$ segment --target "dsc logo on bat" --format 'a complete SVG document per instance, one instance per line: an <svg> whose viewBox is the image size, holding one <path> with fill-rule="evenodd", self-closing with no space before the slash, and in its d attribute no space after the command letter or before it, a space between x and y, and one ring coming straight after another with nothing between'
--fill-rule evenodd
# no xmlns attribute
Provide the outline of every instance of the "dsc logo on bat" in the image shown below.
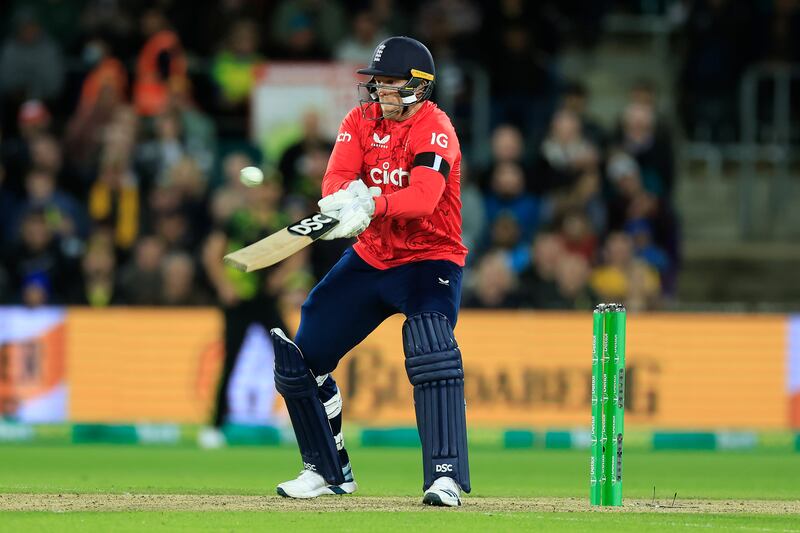
<svg viewBox="0 0 800 533"><path fill-rule="evenodd" d="M305 236L310 234L315 231L322 229L325 225L334 222L334 219L321 214L316 214L311 217L302 219L302 220L288 227L288 230L293 233Z"/></svg>

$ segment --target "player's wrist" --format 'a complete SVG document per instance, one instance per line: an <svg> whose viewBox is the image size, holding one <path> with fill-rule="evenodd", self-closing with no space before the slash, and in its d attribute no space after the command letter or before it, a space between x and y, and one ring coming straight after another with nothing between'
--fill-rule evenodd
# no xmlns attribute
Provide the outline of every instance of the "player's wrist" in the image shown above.
<svg viewBox="0 0 800 533"><path fill-rule="evenodd" d="M374 211L371 215L373 219L380 218L384 217L388 209L388 199L384 196L379 196L374 198Z"/></svg>

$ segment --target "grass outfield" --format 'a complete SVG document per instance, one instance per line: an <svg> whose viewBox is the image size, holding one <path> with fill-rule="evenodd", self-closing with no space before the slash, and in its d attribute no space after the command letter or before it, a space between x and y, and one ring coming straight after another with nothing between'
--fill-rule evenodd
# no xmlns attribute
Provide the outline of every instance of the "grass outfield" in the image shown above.
<svg viewBox="0 0 800 533"><path fill-rule="evenodd" d="M84 531L88 530L161 531L180 529L199 531L270 529L318 530L383 531L417 526L489 531L540 528L550 531L604 530L629 531L659 528L780 531L800 531L800 453L776 451L721 452L671 452L625 451L625 509L594 511L588 507L588 451L474 449L471 458L474 490L460 510L422 508L419 449L351 449L359 495L300 502L273 497L275 484L298 474L300 463L296 451L289 448L238 448L209 452L188 448L83 445L79 446L0 446L0 530L6 531Z"/></svg>

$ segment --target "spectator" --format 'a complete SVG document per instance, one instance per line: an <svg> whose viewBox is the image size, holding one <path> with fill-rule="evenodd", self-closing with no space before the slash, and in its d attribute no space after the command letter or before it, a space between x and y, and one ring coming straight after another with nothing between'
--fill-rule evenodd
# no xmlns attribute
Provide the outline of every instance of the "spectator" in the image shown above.
<svg viewBox="0 0 800 533"><path fill-rule="evenodd" d="M511 123L522 129L527 139L535 143L542 135L553 109L556 83L554 60L560 45L556 22L551 19L552 10L540 10L531 3L520 0L501 0L494 9L486 9L480 40L491 83L492 112L494 124Z"/></svg>
<svg viewBox="0 0 800 533"><path fill-rule="evenodd" d="M533 234L537 231L540 215L538 199L525 191L525 184L523 171L521 167L514 163L503 163L495 167L492 178L491 191L485 198L485 207L487 223L491 227L500 215L505 214L514 218L520 230L520 240L529 242Z"/></svg>
<svg viewBox="0 0 800 533"><path fill-rule="evenodd" d="M636 161L624 152L616 152L609 157L607 173L611 186L608 208L609 228L613 231L626 231L632 228L646 228L646 235L639 235L638 248L653 246L666 254L666 258L659 258L659 253L646 252L654 261L662 276L662 286L669 295L676 289L677 267L680 262L680 247L679 228L677 218L668 202L645 190L642 183Z"/></svg>
<svg viewBox="0 0 800 533"><path fill-rule="evenodd" d="M580 210L586 213L594 230L600 232L605 229L605 210L600 193L600 181L598 163L599 155L596 147L583 137L579 117L572 112L562 109L554 115L548 134L541 145L534 170L534 188L542 197L542 221L555 224L568 210Z"/></svg>
<svg viewBox="0 0 800 533"><path fill-rule="evenodd" d="M59 98L64 78L64 65L59 47L43 29L32 10L22 7L13 17L13 32L0 48L0 96L16 103L29 99L36 99L54 101Z"/></svg>
<svg viewBox="0 0 800 533"><path fill-rule="evenodd" d="M24 177L31 164L31 144L36 138L49 132L51 123L51 116L48 110L40 100L29 100L22 104L17 113L17 119L18 135L5 137L0 144L0 148L7 175L7 186L10 191L20 195L24 193Z"/></svg>
<svg viewBox="0 0 800 533"><path fill-rule="evenodd" d="M674 184L674 159L671 140L669 136L657 137L655 109L651 106L639 103L631 103L624 109L619 145L622 149L635 158L638 163L643 184L646 189L655 195L670 201Z"/></svg>
<svg viewBox="0 0 800 533"><path fill-rule="evenodd" d="M180 118L177 113L169 112L160 115L154 119L155 135L153 139L139 145L136 154L136 164L144 181L148 184L161 183L165 182L172 167L185 157L187 152L183 142Z"/></svg>
<svg viewBox="0 0 800 533"><path fill-rule="evenodd" d="M136 70L136 77L133 89L133 98L138 114L147 117L155 116L165 112L174 96L188 93L190 89L186 58L178 35L170 29L167 19L160 10L154 8L146 10L141 18L141 30L146 40L138 56Z"/></svg>
<svg viewBox="0 0 800 533"><path fill-rule="evenodd" d="M142 8L126 2L110 2L106 0L82 0L83 8L81 14L80 27L83 35L104 35L108 40L109 46L118 53L120 58L124 60L135 56L137 45L141 44L137 30L137 14Z"/></svg>
<svg viewBox="0 0 800 533"><path fill-rule="evenodd" d="M277 46L276 52L284 59L327 59L331 57L336 44L340 42L347 26L344 12L339 3L321 0L283 0L274 14L272 24L272 35Z"/></svg>
<svg viewBox="0 0 800 533"><path fill-rule="evenodd" d="M213 169L217 148L217 139L218 135L217 126L212 118L195 104L190 95L185 92L180 92L172 94L168 112L178 116L181 142L186 151L205 173L210 174ZM246 128L240 124L234 124L233 128L237 137L242 137L246 135Z"/></svg>
<svg viewBox="0 0 800 533"><path fill-rule="evenodd" d="M589 263L594 262L597 242L597 237L593 229L589 220L583 211L577 209L573 209L566 212L560 217L560 221L558 226L561 239L564 247L567 252L582 257Z"/></svg>
<svg viewBox="0 0 800 533"><path fill-rule="evenodd" d="M269 35L268 26L277 1L227 0L222 2L168 2L163 4L169 19L179 31L182 42L193 57L211 58L219 49L219 45L227 36L231 28L240 21L245 20L253 21L258 25L257 34Z"/></svg>
<svg viewBox="0 0 800 533"><path fill-rule="evenodd" d="M225 108L232 108L247 107L255 78L255 69L264 59L258 52L258 30L254 22L245 19L234 22L221 49L214 57L212 61L212 77L219 90L219 104Z"/></svg>
<svg viewBox="0 0 800 533"><path fill-rule="evenodd" d="M209 427L201 431L198 437L200 446L211 448L223 446L225 442L221 429L228 413L228 385L248 328L252 324L257 324L266 329L277 326L284 328L283 320L278 310L279 290L286 278L296 267L297 255L269 270L245 273L223 266L222 259L225 253L245 246L285 226L289 223L279 208L281 192L280 184L273 180L267 180L261 185L249 189L245 208L236 211L223 227L217 229L210 234L203 250L203 262L208 278L216 292L224 316L225 328L225 359Z"/></svg>
<svg viewBox="0 0 800 533"><path fill-rule="evenodd" d="M485 171L480 180L479 185L484 192L488 192L491 187L492 178L495 167L504 163L513 163L519 165L525 170L526 178L526 188L530 191L529 177L525 165L524 142L520 130L515 126L508 124L502 124L493 129L491 140L491 164Z"/></svg>
<svg viewBox="0 0 800 533"><path fill-rule="evenodd" d="M160 304L170 306L196 306L209 304L210 300L202 289L195 284L195 263L187 253L172 253L163 260L161 267L161 277L163 281L163 288L160 298Z"/></svg>
<svg viewBox="0 0 800 533"><path fill-rule="evenodd" d="M321 118L317 111L310 109L303 114L301 138L285 150L281 156L278 167L282 176L284 189L290 194L299 194L305 196L319 196L318 178L313 176L319 173L319 165L323 156L325 160L322 169L323 174L327 163L327 158L334 145L322 134L320 122Z"/></svg>
<svg viewBox="0 0 800 533"><path fill-rule="evenodd" d="M222 227L228 219L232 216L234 212L243 207L244 200L244 196L237 191L230 188L220 188L212 194L209 208L210 214L210 219L212 227Z"/></svg>
<svg viewBox="0 0 800 533"><path fill-rule="evenodd" d="M188 218L186 214L182 209L161 212L155 215L152 228L157 237L161 239L169 252L184 252L191 251L192 247L192 240Z"/></svg>
<svg viewBox="0 0 800 533"><path fill-rule="evenodd" d="M33 307L50 304L63 304L67 301L68 288L71 281L79 278L76 265L63 254L57 240L48 226L44 210L34 209L24 214L20 225L19 240L6 256L3 262L7 269L11 287L17 289L17 293L12 295L12 301Z"/></svg>
<svg viewBox="0 0 800 533"><path fill-rule="evenodd" d="M557 291L551 297L540 302L539 308L557 310L577 310L590 311L600 301L588 284L591 271L589 263L583 256L567 253L557 262L555 276Z"/></svg>
<svg viewBox="0 0 800 533"><path fill-rule="evenodd" d="M487 254L481 258L475 270L472 286L467 290L462 303L462 307L467 308L493 309L518 307L517 279L507 264L504 254L497 252Z"/></svg>
<svg viewBox="0 0 800 533"><path fill-rule="evenodd" d="M613 232L607 238L604 249L604 262L594 270L591 276L591 287L600 297L604 301L623 301L629 310L637 311L655 308L659 304L660 290L660 283L657 271L645 262L635 257L633 239L629 235L619 232Z"/></svg>
<svg viewBox="0 0 800 533"><path fill-rule="evenodd" d="M117 248L124 251L129 249L134 243L139 233L141 204L138 180L135 174L131 170L129 164L130 155L121 148L111 147L103 152L98 179L92 186L89 193L89 213L91 218L95 223L109 227L113 230L115 244Z"/></svg>
<svg viewBox="0 0 800 533"><path fill-rule="evenodd" d="M224 226L229 218L237 209L244 208L247 188L241 181L239 176L242 169L253 165L253 161L246 153L235 151L226 155L221 163L222 173L222 182L211 194L210 202L211 218L215 227L219 228Z"/></svg>
<svg viewBox="0 0 800 533"><path fill-rule="evenodd" d="M120 303L120 289L116 280L116 261L114 251L110 242L97 239L90 242L82 261L82 281L80 293L73 303L99 308Z"/></svg>
<svg viewBox="0 0 800 533"><path fill-rule="evenodd" d="M582 135L580 117L571 111L563 109L554 115L547 137L543 140L538 153L536 172L536 189L541 192L548 193L558 190L569 188L586 173L595 172L598 159L598 149Z"/></svg>
<svg viewBox="0 0 800 533"><path fill-rule="evenodd" d="M563 109L575 114L578 118L581 124L581 135L601 150L605 148L608 142L608 134L602 126L588 114L588 109L589 93L585 84L580 81L571 81L565 85L561 95L561 105Z"/></svg>
<svg viewBox="0 0 800 533"><path fill-rule="evenodd" d="M58 188L54 174L50 170L33 168L26 176L26 188L27 194L20 204L20 213L26 213L33 209L40 209L45 213L48 224L53 234L63 242L72 239L85 240L89 231L87 214L83 206L71 196Z"/></svg>
<svg viewBox="0 0 800 533"><path fill-rule="evenodd" d="M193 159L186 157L173 166L168 178L169 186L175 188L180 198L181 206L188 218L190 226L191 241L193 248L200 243L210 229L211 222L208 212L208 201L207 178Z"/></svg>
<svg viewBox="0 0 800 533"><path fill-rule="evenodd" d="M251 92L255 84L258 66L264 63L264 57L258 52L259 42L259 33L258 28L253 20L243 18L232 23L219 51L213 57L211 67L211 79L215 87L213 98L214 117L223 136L241 138L248 134Z"/></svg>
<svg viewBox="0 0 800 533"><path fill-rule="evenodd" d="M154 188L149 196L147 209L150 214L146 228L160 237L169 251L191 251L200 245L210 226L206 213L205 194L205 184L198 168L191 159L185 158L173 166L168 177Z"/></svg>
<svg viewBox="0 0 800 533"><path fill-rule="evenodd" d="M299 198L305 199L307 206L307 210L315 210L315 206L320 197L322 179L326 170L330 152L323 147L317 146L309 148L297 162L297 169L296 180L292 191L293 195Z"/></svg>
<svg viewBox="0 0 800 533"><path fill-rule="evenodd" d="M462 239L464 244L471 253L467 257L470 262L477 250L483 236L484 230L486 226L486 215L484 201L479 189L473 182L471 177L469 165L462 160L461 169L461 191L462 213Z"/></svg>
<svg viewBox="0 0 800 533"><path fill-rule="evenodd" d="M389 36L382 28L378 26L371 10L363 9L356 13L352 20L352 33L337 45L334 54L335 59L360 65L368 64L377 44Z"/></svg>
<svg viewBox="0 0 800 533"><path fill-rule="evenodd" d="M209 153L215 143L213 136L213 126L211 132L194 130L195 136L184 130L186 113L174 109L155 118L155 137L148 141L141 143L136 152L136 166L144 182L148 185L167 182L174 167L187 158L191 158L200 170L207 172L211 166L211 157ZM206 125L200 125L201 130L207 130ZM192 119L190 125L199 125ZM213 137L208 139L208 133Z"/></svg>
<svg viewBox="0 0 800 533"><path fill-rule="evenodd" d="M97 36L85 44L83 52L83 58L90 70L82 84L77 113L82 114L89 114L98 107L112 109L128 100L128 76L125 67L120 60L113 56L106 40Z"/></svg>
<svg viewBox="0 0 800 533"><path fill-rule="evenodd" d="M12 13L16 6L21 6L25 10L29 10L58 47L66 53L72 52L78 49L78 40L80 36L80 9L76 9L75 3L67 0L10 0L4 3L9 4Z"/></svg>
<svg viewBox="0 0 800 533"><path fill-rule="evenodd" d="M504 213L496 218L490 229L489 250L502 252L510 269L516 274L528 266L529 262L528 242L521 239L521 230L518 221L509 213Z"/></svg>
<svg viewBox="0 0 800 533"><path fill-rule="evenodd" d="M652 230L648 221L644 219L633 219L625 224L625 232L632 237L634 245L635 255L646 262L658 271L663 281L665 275L669 274L670 268L670 260L666 252L657 246L653 241Z"/></svg>
<svg viewBox="0 0 800 533"><path fill-rule="evenodd" d="M83 60L90 69L82 85L77 108L68 122L65 137L65 145L70 156L70 161L85 177L92 173L91 169L102 141L102 131L116 120L120 121L113 127L120 127L124 122L124 127L134 129L130 136L135 137L136 122L122 115L133 112L125 106L129 100L128 91L128 74L122 62L112 55L108 42L105 38L97 37L88 41L84 47ZM80 195L84 196L90 180L86 178L81 184Z"/></svg>
<svg viewBox="0 0 800 533"><path fill-rule="evenodd" d="M165 252L164 243L157 237L149 235L141 238L136 245L132 260L123 269L120 276L120 287L123 300L130 305L156 305L161 301L162 291L161 265Z"/></svg>
<svg viewBox="0 0 800 533"><path fill-rule="evenodd" d="M631 85L629 92L629 102L632 103L641 104L652 108L658 111L658 104L657 93L655 85L651 80L642 78L636 81Z"/></svg>
<svg viewBox="0 0 800 533"><path fill-rule="evenodd" d="M82 180L79 174L73 170L70 164L64 160L61 144L53 135L43 134L35 138L30 144L30 156L32 168L51 173L55 178L57 184L77 199L84 199L86 194Z"/></svg>
<svg viewBox="0 0 800 533"><path fill-rule="evenodd" d="M558 265L566 254L562 240L558 234L551 232L541 232L536 237L530 249L530 259L529 266L520 273L520 298L522 306L533 308L550 308L550 303L559 299L558 286L556 280Z"/></svg>
<svg viewBox="0 0 800 533"><path fill-rule="evenodd" d="M256 278L223 269L225 281L196 272L197 257L209 235L224 235L225 252L317 210L320 183L332 146L319 111L310 108L294 126L258 140L264 154L251 144L247 111L255 66L266 56L278 59L339 59L362 63L385 33L429 32L428 44L444 55L436 80L441 104L454 106L454 124L468 134L462 165L462 234L469 249L467 279L475 282L464 304L488 308L501 306L583 310L596 296L592 287L624 285L623 295L640 307L658 306L660 296L675 295L680 257L680 229L670 198L674 170L670 116L659 116L654 84L637 80L613 133L609 134L589 115L588 77L561 85L555 70L562 37L574 33L592 17L576 14L576 7L503 0L496 6L473 0L436 0L426 3L371 0L349 3L322 0L226 1L219 5L81 0L68 16L81 22L56 30L41 16L37 39L21 48L39 50L49 35L77 36L64 51L69 74L54 98L36 98L24 90L0 95L0 237L0 302L160 305L193 305L225 299L224 312L235 314L259 298L287 311L303 299L312 281L325 275L352 240L319 242ZM734 73L756 57L787 61L794 57L790 39L798 10L782 0L773 6L744 6L737 16L730 0L701 0L690 3L689 46L697 56L687 58L684 74L692 93L682 103L695 114L692 131L714 131L721 83L715 80L697 90L695 85L713 73ZM20 249L24 223L31 211L42 213L48 234L46 250L22 255L57 259L66 268L60 280L6 261ZM489 117L472 116L483 89L481 77L459 63L465 58L479 63L484 52L490 92ZM241 168L253 165L263 167L267 183L251 190L238 179ZM12 24L13 7L0 9L7 17L3 51L29 33ZM627 239L634 265L606 259ZM16 1L26 16L52 0ZM742 24L756 10L751 29L763 37L754 45ZM730 78L724 98L736 103L738 79ZM68 2L58 1L53 13L61 21ZM491 155L467 150L491 142ZM600 263L587 286L585 266ZM480 125L493 127L491 139L481 139ZM188 58L213 69L189 69ZM649 293L653 271L662 287ZM742 52L731 65L730 50ZM724 42L734 34L742 43ZM127 68L136 68L129 85ZM38 233L29 229L31 244Z"/></svg>
<svg viewBox="0 0 800 533"><path fill-rule="evenodd" d="M95 165L104 144L112 140L124 147L125 151L131 150L139 132L139 120L132 106L125 104L117 104L105 98L108 92L103 92L95 107L74 114L68 123L64 141L64 145L68 160L82 178L81 188L85 191L90 187L95 175Z"/></svg>
<svg viewBox="0 0 800 533"><path fill-rule="evenodd" d="M641 78L634 82L630 87L628 101L632 104L641 104L653 110L653 114L655 123L653 130L655 139L672 139L673 121L672 117L663 113L660 106L656 84L652 80L645 78ZM618 125L618 130L622 130L621 121Z"/></svg>
<svg viewBox="0 0 800 533"><path fill-rule="evenodd" d="M37 137L50 131L52 119L51 115L48 109L42 101L37 99L26 100L20 107L18 114L18 125L20 137L26 141L29 142Z"/></svg>

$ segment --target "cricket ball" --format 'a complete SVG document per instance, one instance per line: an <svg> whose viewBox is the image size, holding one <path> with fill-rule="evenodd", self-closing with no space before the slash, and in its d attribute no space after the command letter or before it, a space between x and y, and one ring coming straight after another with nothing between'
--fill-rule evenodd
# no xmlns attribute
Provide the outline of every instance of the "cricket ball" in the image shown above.
<svg viewBox="0 0 800 533"><path fill-rule="evenodd" d="M253 166L249 166L244 168L240 172L240 179L242 183L246 186L250 187L254 187L260 185L263 181L264 177L263 172L258 168Z"/></svg>

